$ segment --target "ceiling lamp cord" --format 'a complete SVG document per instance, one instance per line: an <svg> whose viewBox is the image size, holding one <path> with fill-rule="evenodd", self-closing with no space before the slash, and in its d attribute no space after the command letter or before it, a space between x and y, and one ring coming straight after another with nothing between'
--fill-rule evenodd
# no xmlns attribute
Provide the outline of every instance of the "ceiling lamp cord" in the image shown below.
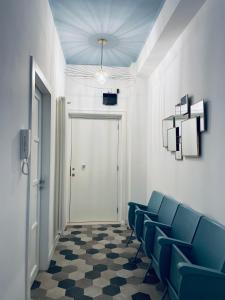
<svg viewBox="0 0 225 300"><path fill-rule="evenodd" d="M104 45L104 41L102 38L101 43L101 69L102 71L103 63L103 49Z"/></svg>
<svg viewBox="0 0 225 300"><path fill-rule="evenodd" d="M98 44L101 44L101 55L100 70L96 72L95 76L98 82L103 85L104 83L105 85L106 79L107 81L108 76L107 72L103 70L103 58L104 46L107 42L107 40L103 38L97 40Z"/></svg>

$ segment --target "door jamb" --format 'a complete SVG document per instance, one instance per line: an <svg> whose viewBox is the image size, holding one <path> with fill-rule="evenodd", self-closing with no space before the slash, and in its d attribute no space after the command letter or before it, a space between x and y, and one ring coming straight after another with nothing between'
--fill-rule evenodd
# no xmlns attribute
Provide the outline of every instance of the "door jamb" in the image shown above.
<svg viewBox="0 0 225 300"><path fill-rule="evenodd" d="M68 190L70 191L70 171L71 145L71 118L106 119L115 119L120 121L119 132L119 149L118 162L119 166L118 181L118 211L118 222L124 224L126 219L126 211L128 192L127 169L128 164L127 145L127 113L124 111L93 111L73 110L68 111L67 126L66 151L66 174L68 174L66 179L68 183ZM66 219L67 225L69 222L69 210L70 192L69 192L66 198Z"/></svg>

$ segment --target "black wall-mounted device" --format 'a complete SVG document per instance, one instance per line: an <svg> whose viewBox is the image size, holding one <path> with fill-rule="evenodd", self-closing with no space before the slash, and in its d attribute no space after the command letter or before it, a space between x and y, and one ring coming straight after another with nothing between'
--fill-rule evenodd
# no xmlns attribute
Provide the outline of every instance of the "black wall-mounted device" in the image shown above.
<svg viewBox="0 0 225 300"><path fill-rule="evenodd" d="M103 105L117 105L117 94L115 93L103 93Z"/></svg>

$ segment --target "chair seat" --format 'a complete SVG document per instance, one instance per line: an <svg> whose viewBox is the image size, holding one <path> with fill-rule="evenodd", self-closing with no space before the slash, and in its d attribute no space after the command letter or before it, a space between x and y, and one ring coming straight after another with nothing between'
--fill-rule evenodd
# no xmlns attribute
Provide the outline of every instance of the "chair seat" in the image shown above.
<svg viewBox="0 0 225 300"><path fill-rule="evenodd" d="M155 230L153 246L151 252L152 262L152 266L161 281L165 284L169 271L171 255L171 246L175 242L181 244L190 245L195 233L198 226L200 220L202 216L197 212L193 211L192 209L182 204L180 204L178 208L173 221L170 227L168 228L162 225L155 226Z"/></svg>
<svg viewBox="0 0 225 300"><path fill-rule="evenodd" d="M129 202L128 204L129 208L128 213L128 220L129 226L133 231L135 228L135 210L138 209L139 209L151 212L152 213L157 214L161 205L164 195L157 191L153 191L147 205L136 202Z"/></svg>
<svg viewBox="0 0 225 300"><path fill-rule="evenodd" d="M184 262L188 263L192 264L191 263L188 259L181 251L176 245L172 245L171 254L171 266L169 276L169 281L173 287L176 292L180 291L179 290L179 288L182 278L178 270L178 263Z"/></svg>
<svg viewBox="0 0 225 300"><path fill-rule="evenodd" d="M169 236L165 234L160 228L156 226L155 230L154 243L152 256L156 259L159 260L160 258L161 249L161 245L159 244L158 239L161 237L165 237Z"/></svg>

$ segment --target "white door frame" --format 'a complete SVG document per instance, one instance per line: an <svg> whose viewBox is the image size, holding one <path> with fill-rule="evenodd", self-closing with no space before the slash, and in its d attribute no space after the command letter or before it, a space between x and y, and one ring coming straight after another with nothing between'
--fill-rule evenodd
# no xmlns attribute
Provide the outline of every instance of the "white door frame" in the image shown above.
<svg viewBox="0 0 225 300"><path fill-rule="evenodd" d="M43 131L42 129L41 138L42 139L41 146L41 178L45 181L44 188L40 192L40 218L39 239L40 243L39 248L39 270L47 270L49 263L49 213L50 191L50 179L51 169L50 164L51 142L51 89L45 77L40 69L32 57L31 56L30 83L29 122L29 126L32 131L32 103L35 96L35 88L37 87L42 94L42 109L41 114L42 120L41 120ZM26 234L26 300L30 300L30 272L29 268L30 246L30 218L29 220L30 212L30 206L31 188L32 184L30 176L28 176L28 186L27 209ZM31 160L32 152L30 156L29 162L31 165Z"/></svg>
<svg viewBox="0 0 225 300"><path fill-rule="evenodd" d="M120 121L119 126L119 148L118 163L119 167L118 178L118 222L125 223L126 217L126 210L128 195L128 188L127 167L128 163L127 146L127 115L125 111L90 111L72 110L68 112L68 118L69 118L67 126L66 152L67 153L66 172L69 175L66 179L68 183L68 188L70 192L70 176L69 178L70 170L71 148L71 119L74 118L102 119L114 119ZM68 225L69 223L69 209L70 193L68 193L66 200L67 201L66 206L66 219Z"/></svg>

